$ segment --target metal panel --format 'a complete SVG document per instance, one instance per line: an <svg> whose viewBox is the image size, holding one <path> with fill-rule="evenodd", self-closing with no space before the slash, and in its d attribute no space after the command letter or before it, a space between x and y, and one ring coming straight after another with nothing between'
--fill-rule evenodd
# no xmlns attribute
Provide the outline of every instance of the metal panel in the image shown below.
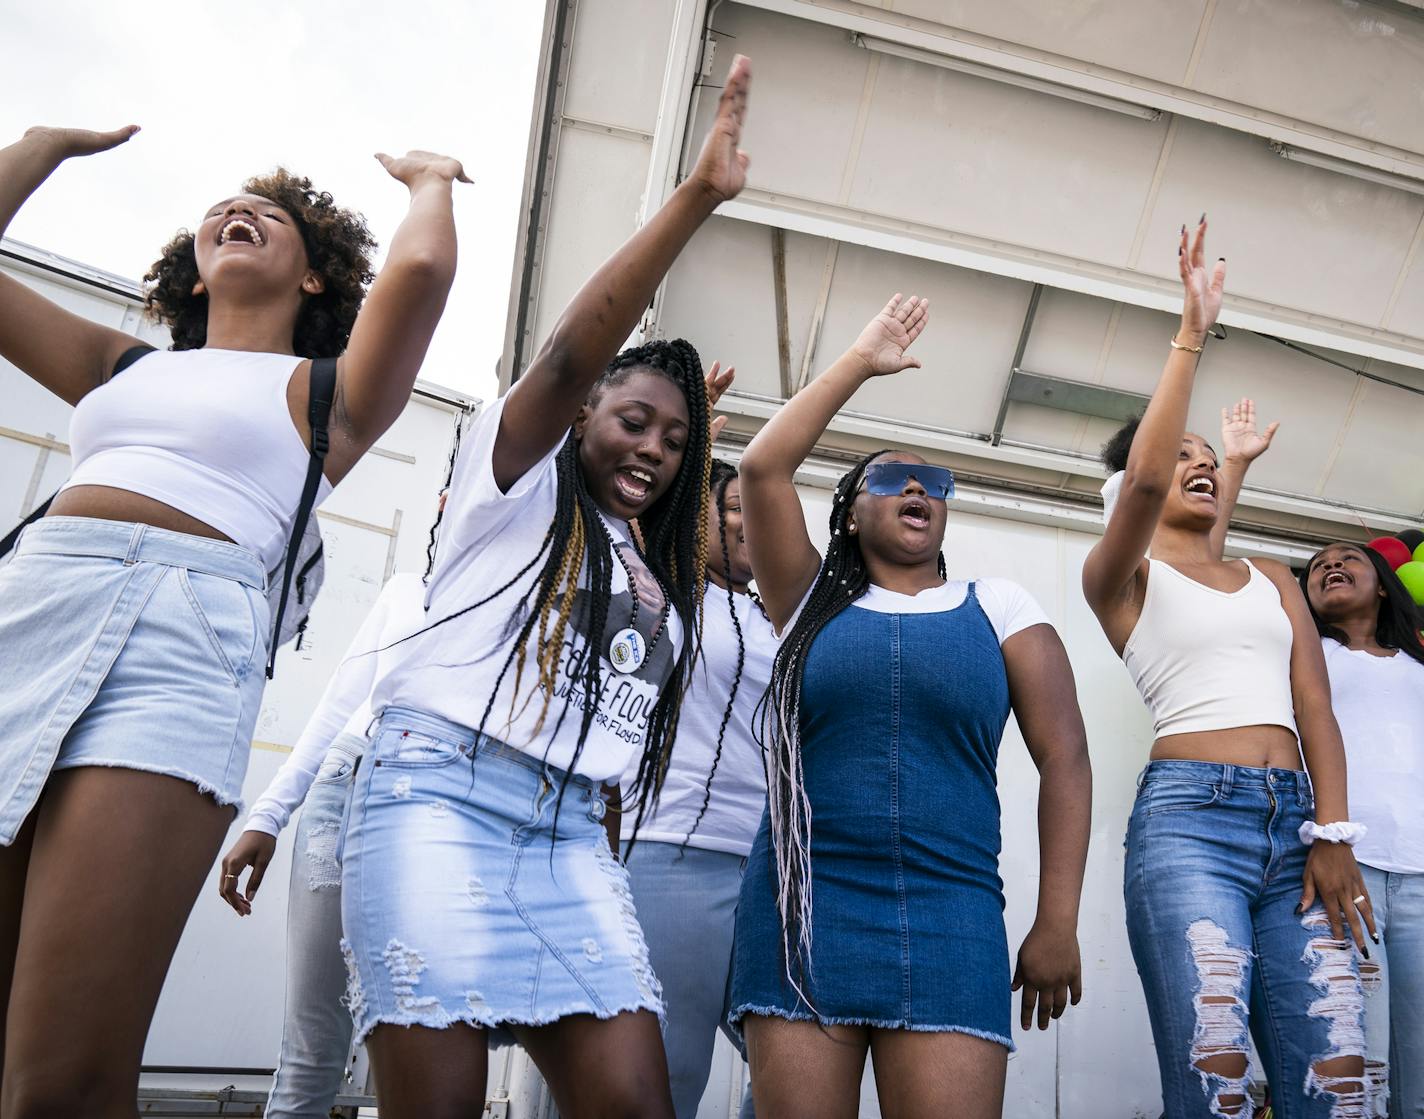
<svg viewBox="0 0 1424 1119"><path fill-rule="evenodd" d="M1424 154L1424 124L1418 99L1404 91L1416 90L1424 67L1424 15L1353 0L1314 0L1310 2L1261 4L1235 0L1216 4L1196 77L1198 88L1249 105L1274 110L1370 140Z"/></svg>
<svg viewBox="0 0 1424 1119"><path fill-rule="evenodd" d="M563 109L565 116L652 134L655 124L674 6L662 0L621 0L616 4L601 0L584 0L575 5L571 60ZM628 35L630 24L639 28L637 35Z"/></svg>

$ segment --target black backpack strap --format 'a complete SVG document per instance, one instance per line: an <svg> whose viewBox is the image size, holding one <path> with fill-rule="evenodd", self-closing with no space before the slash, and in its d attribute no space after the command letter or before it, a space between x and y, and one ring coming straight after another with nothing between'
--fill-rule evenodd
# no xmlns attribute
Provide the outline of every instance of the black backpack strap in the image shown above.
<svg viewBox="0 0 1424 1119"><path fill-rule="evenodd" d="M107 379L111 380L148 353L155 352L155 348L146 344L139 344L128 349L120 355Z"/></svg>
<svg viewBox="0 0 1424 1119"><path fill-rule="evenodd" d="M311 444L307 475L290 535L282 577L282 585L277 611L273 623L266 675L269 680L273 677L282 621L288 600L301 542L316 499L329 446L328 423L336 386L337 358L316 358L310 366L308 419L311 429Z"/></svg>
<svg viewBox="0 0 1424 1119"><path fill-rule="evenodd" d="M0 540L0 557L8 554L14 547L20 534L27 526L44 517L57 495L57 491L38 506L17 525ZM155 348L146 344L139 344L128 349L119 357L106 380L110 380L135 362L149 353L154 352Z"/></svg>

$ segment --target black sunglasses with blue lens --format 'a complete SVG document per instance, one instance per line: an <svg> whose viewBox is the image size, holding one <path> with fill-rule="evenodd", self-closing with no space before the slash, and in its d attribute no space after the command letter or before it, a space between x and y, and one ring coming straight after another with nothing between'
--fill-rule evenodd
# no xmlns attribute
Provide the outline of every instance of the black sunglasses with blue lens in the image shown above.
<svg viewBox="0 0 1424 1119"><path fill-rule="evenodd" d="M863 483L867 492L874 496L892 496L901 494L910 480L914 479L925 491L929 499L944 500L954 497L955 489L953 474L948 468L924 464L892 462L875 462L866 467Z"/></svg>

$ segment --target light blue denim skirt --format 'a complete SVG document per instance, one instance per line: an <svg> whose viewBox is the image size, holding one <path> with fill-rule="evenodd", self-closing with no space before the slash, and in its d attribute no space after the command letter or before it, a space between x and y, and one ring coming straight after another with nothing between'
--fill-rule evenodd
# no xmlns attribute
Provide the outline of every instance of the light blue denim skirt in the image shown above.
<svg viewBox="0 0 1424 1119"><path fill-rule="evenodd" d="M264 594L265 575L258 557L237 545L132 523L51 516L24 529L10 561L0 568L0 791L0 846L12 843L53 771L86 766L118 767L162 774L188 781L221 804L237 808L264 684L268 608Z"/></svg>
<svg viewBox="0 0 1424 1119"><path fill-rule="evenodd" d="M569 778L555 824L555 810L564 773L521 751L430 714L392 707L384 711L357 774L341 855L345 954L349 971L347 1002L360 1040L379 1024L443 1028L459 1023L490 1029L494 1045L510 1043L509 1025L541 1026L578 1013L606 1019L624 1011L649 1010L662 1016L663 1004L623 867L612 857L604 827L605 804L600 790L585 778Z"/></svg>

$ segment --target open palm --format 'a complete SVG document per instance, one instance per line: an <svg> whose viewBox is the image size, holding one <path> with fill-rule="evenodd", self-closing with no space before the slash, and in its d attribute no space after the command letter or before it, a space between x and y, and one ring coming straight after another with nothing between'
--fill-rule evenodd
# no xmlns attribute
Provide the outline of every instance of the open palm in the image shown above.
<svg viewBox="0 0 1424 1119"><path fill-rule="evenodd" d="M890 375L908 368L918 368L922 365L918 357L908 356L905 352L920 334L928 323L928 300L913 296L906 298L897 292L887 304L863 330L853 346L853 350L864 360L872 375Z"/></svg>
<svg viewBox="0 0 1424 1119"><path fill-rule="evenodd" d="M751 74L749 58L738 54L733 60L719 101L717 115L705 140L692 176L719 202L729 200L737 195L745 185L749 156L738 147L744 122Z"/></svg>
<svg viewBox="0 0 1424 1119"><path fill-rule="evenodd" d="M1251 462L1268 449L1279 426L1279 421L1269 424L1264 433L1258 432L1254 401L1249 398L1244 398L1231 407L1222 409L1222 433L1225 458Z"/></svg>
<svg viewBox="0 0 1424 1119"><path fill-rule="evenodd" d="M1205 251L1206 218L1204 214L1194 234L1189 234L1184 224L1180 233L1179 250L1179 274L1184 287L1183 328L1198 336L1204 336L1215 323L1221 308L1226 267L1224 258L1218 260L1211 269L1207 269Z"/></svg>
<svg viewBox="0 0 1424 1119"><path fill-rule="evenodd" d="M38 139L58 150L63 157L81 157L107 151L128 141L140 128L136 125L128 125L111 131L99 131L77 128L38 126L28 128L24 135L26 139Z"/></svg>

